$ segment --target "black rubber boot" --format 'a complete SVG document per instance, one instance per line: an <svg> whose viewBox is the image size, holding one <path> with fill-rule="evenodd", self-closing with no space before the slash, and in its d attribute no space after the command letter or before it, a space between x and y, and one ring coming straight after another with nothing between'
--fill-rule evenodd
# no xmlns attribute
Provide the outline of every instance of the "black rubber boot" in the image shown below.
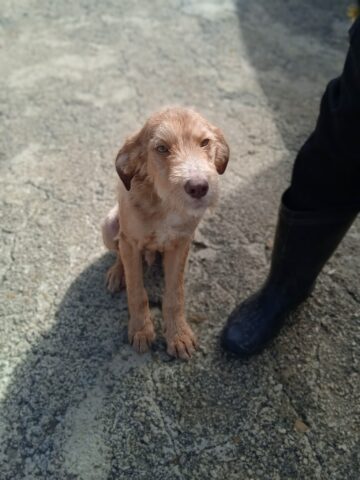
<svg viewBox="0 0 360 480"><path fill-rule="evenodd" d="M221 342L224 349L242 357L246 357L261 351L271 339L277 335L289 313L307 298L312 290L317 276L344 236L356 217L357 213L347 211L297 212L287 209L283 203L280 209L272 257L270 273L262 288L242 303L232 312L222 333Z"/></svg>

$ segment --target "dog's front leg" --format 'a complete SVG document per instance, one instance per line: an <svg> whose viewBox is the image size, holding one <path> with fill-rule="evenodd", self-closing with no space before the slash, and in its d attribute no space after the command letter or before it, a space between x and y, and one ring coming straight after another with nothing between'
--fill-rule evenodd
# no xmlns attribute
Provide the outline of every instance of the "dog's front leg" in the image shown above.
<svg viewBox="0 0 360 480"><path fill-rule="evenodd" d="M144 287L143 280L142 255L140 251L135 246L128 242L125 238L121 237L119 243L120 251L125 271L125 275L127 294L129 312L130 316L128 330L129 341L133 346L136 351L142 353L148 350L155 337L153 323L150 317L150 313L147 294Z"/></svg>
<svg viewBox="0 0 360 480"><path fill-rule="evenodd" d="M185 240L174 250L165 251L163 261L164 265L165 283L165 289L163 301L163 314L165 326L165 335L167 343L167 350L169 354L186 360L189 359L196 348L196 339L194 334L186 321L184 307L184 273L188 254L190 246L190 240Z"/></svg>

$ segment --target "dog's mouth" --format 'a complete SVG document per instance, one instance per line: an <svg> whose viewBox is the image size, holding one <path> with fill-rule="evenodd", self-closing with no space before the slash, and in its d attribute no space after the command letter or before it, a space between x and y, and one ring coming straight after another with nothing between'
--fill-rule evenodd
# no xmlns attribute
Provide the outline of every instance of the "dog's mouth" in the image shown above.
<svg viewBox="0 0 360 480"><path fill-rule="evenodd" d="M216 200L213 195L209 194L207 194L207 195L200 198L194 198L188 197L187 199L187 203L191 210L192 210L199 213L209 207L213 206L216 202Z"/></svg>
<svg viewBox="0 0 360 480"><path fill-rule="evenodd" d="M205 197L203 197L199 199L191 199L191 204L193 208L198 209L207 207L209 203L208 199Z"/></svg>

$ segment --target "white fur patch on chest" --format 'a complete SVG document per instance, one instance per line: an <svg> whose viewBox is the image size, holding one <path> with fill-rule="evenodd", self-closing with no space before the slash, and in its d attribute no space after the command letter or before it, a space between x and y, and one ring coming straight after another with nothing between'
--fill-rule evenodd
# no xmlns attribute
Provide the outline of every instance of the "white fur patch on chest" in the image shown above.
<svg viewBox="0 0 360 480"><path fill-rule="evenodd" d="M157 242L161 245L165 245L173 241L173 240L182 236L182 228L184 223L181 217L178 213L174 212L169 212L165 218L158 226L155 233L156 238L156 242Z"/></svg>

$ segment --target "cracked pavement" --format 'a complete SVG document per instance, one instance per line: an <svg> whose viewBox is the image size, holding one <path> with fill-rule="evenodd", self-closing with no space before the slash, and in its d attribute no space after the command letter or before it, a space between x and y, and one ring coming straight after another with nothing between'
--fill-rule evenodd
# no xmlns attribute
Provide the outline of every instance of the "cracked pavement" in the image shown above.
<svg viewBox="0 0 360 480"><path fill-rule="evenodd" d="M3 0L0 24L1 105L0 166L1 177L0 418L0 476L1 480L34 479L96 480L125 479L265 479L359 479L360 466L360 360L359 219L319 278L313 296L292 316L280 337L261 356L242 362L222 354L217 340L229 311L259 285L267 272L280 195L289 181L294 156L314 125L321 95L327 82L341 71L347 46L347 0L325 2L265 0L254 1L177 0L80 2L32 0L14 2ZM140 356L133 352L126 340L127 308L124 294L112 296L104 288L104 274L114 259L102 247L99 224L114 201L115 181L114 156L124 137L139 127L150 112L166 104L192 105L224 130L233 154L227 172L221 179L221 198L218 208L205 216L193 246L186 279L188 316L202 346L190 363L171 360L166 353L160 325L158 270L146 274L158 336L151 353Z"/></svg>

